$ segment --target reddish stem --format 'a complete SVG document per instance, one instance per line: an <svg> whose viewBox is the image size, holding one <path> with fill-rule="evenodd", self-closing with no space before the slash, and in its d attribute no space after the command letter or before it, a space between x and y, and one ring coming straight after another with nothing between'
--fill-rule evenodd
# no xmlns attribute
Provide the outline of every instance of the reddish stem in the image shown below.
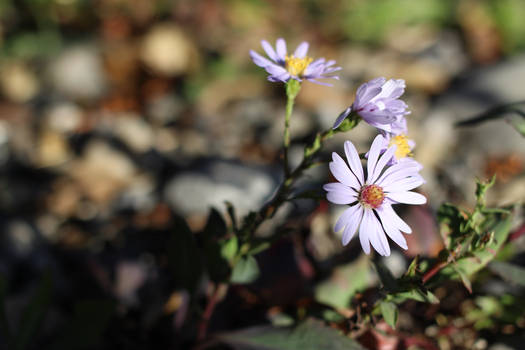
<svg viewBox="0 0 525 350"><path fill-rule="evenodd" d="M440 262L435 265L427 272L426 272L422 278L422 283L424 284L435 275L442 269L448 265L448 262Z"/></svg>
<svg viewBox="0 0 525 350"><path fill-rule="evenodd" d="M208 327L209 321L210 320L216 305L220 301L219 298L222 295L224 295L228 286L224 284L220 284L215 287L213 292L209 298L207 305L202 316L202 318L199 324L198 336L197 340L201 341L205 339Z"/></svg>

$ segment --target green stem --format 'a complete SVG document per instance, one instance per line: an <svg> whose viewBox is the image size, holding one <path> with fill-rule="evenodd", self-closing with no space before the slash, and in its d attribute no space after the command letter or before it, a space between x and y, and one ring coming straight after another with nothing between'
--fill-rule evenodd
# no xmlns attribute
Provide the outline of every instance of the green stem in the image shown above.
<svg viewBox="0 0 525 350"><path fill-rule="evenodd" d="M286 83L287 104L286 105L285 120L283 140L284 149L283 158L283 169L286 177L290 176L290 171L288 157L290 142L290 121L293 110L295 99L299 92L301 86L299 81L292 79Z"/></svg>

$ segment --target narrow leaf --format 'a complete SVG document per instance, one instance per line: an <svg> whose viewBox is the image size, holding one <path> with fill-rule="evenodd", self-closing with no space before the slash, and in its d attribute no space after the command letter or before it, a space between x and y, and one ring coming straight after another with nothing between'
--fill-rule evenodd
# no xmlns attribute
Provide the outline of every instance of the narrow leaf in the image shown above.
<svg viewBox="0 0 525 350"><path fill-rule="evenodd" d="M222 334L218 337L220 341L238 348L254 350L318 350L322 349L339 350L365 350L360 344L336 330L325 326L320 322L312 319L308 319L297 327L293 328L279 328L268 326L263 326L255 327L231 333Z"/></svg>
<svg viewBox="0 0 525 350"><path fill-rule="evenodd" d="M380 305L381 312L385 321L394 329L397 321L398 315L398 310L396 304L386 301L382 301Z"/></svg>
<svg viewBox="0 0 525 350"><path fill-rule="evenodd" d="M232 283L245 284L255 281L259 274L259 268L256 259L252 256L247 256L240 259L234 267L232 272L231 279L230 279Z"/></svg>

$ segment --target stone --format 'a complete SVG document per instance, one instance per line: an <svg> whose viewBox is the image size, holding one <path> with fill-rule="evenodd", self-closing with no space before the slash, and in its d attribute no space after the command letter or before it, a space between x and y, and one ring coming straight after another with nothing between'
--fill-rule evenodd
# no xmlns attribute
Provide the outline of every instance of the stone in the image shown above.
<svg viewBox="0 0 525 350"><path fill-rule="evenodd" d="M0 68L0 87L5 96L13 102L23 103L34 97L39 91L40 87L40 83L38 79L28 66L21 62L14 61L5 63Z"/></svg>
<svg viewBox="0 0 525 350"><path fill-rule="evenodd" d="M212 206L220 210L224 209L224 201L230 201L235 207L240 218L251 210L257 210L270 196L276 188L276 181L263 169L248 166L248 165L216 160L209 162L202 171L187 171L177 175L168 183L164 193L165 198L175 210L186 215L193 214L206 214Z"/></svg>
<svg viewBox="0 0 525 350"><path fill-rule="evenodd" d="M99 98L104 94L107 84L100 54L93 46L87 45L80 45L65 49L51 64L49 68L49 75L52 85L57 91L70 98L82 100L91 100Z"/></svg>
<svg viewBox="0 0 525 350"><path fill-rule="evenodd" d="M158 74L168 76L175 76L189 71L196 68L198 57L198 53L196 48L191 40L178 25L168 23L162 23L154 26L146 35L143 39L140 50L140 56L143 62L152 70Z"/></svg>

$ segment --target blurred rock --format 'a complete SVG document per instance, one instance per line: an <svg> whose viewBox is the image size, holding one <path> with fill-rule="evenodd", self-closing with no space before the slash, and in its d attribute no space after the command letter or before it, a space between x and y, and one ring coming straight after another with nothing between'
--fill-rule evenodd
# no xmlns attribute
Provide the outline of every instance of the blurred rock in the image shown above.
<svg viewBox="0 0 525 350"><path fill-rule="evenodd" d="M146 112L149 117L155 122L162 125L175 121L180 113L184 107L183 102L180 98L174 95L170 94L164 94L164 95L155 97L149 101L146 107Z"/></svg>
<svg viewBox="0 0 525 350"><path fill-rule="evenodd" d="M39 138L37 152L37 165L43 167L56 166L62 164L71 158L71 154L68 143L63 134L57 132L47 128L40 133Z"/></svg>
<svg viewBox="0 0 525 350"><path fill-rule="evenodd" d="M86 45L69 48L63 51L51 64L49 68L49 74L52 86L61 93L71 98L83 100L92 100L102 96L106 87L106 81L101 58L98 51L93 46Z"/></svg>
<svg viewBox="0 0 525 350"><path fill-rule="evenodd" d="M433 200L451 198L442 185L443 179L434 178L437 168L443 171L450 183L448 189L452 188L455 194L473 204L474 199L475 177L485 178L487 160L512 154L522 163L525 159L525 150L522 136L502 119L493 120L475 126L456 128L453 124L480 114L500 104L523 100L523 93L518 84L525 79L525 56L521 55L502 63L474 70L465 75L455 86L437 100L422 123L420 131L415 137L417 143L416 156L425 167L423 173L428 182L423 187L428 193L432 193Z"/></svg>
<svg viewBox="0 0 525 350"><path fill-rule="evenodd" d="M48 126L54 130L63 133L72 133L80 127L84 115L82 109L78 105L71 103L66 102L53 105L46 111L46 115Z"/></svg>
<svg viewBox="0 0 525 350"><path fill-rule="evenodd" d="M76 180L86 195L92 200L100 204L104 204L111 200L132 182L133 178L137 171L136 167L126 155L112 148L107 144L100 141L92 141L86 148L82 157L70 163L67 171L72 178Z"/></svg>
<svg viewBox="0 0 525 350"><path fill-rule="evenodd" d="M0 68L0 86L5 96L14 102L22 103L27 101L34 97L38 93L40 86L38 79L35 75L26 65L21 62L6 62Z"/></svg>
<svg viewBox="0 0 525 350"><path fill-rule="evenodd" d="M198 64L198 51L194 44L179 26L168 23L154 25L146 35L143 40L140 50L140 57L146 65L156 73L167 76L173 76L185 73L195 68Z"/></svg>
<svg viewBox="0 0 525 350"><path fill-rule="evenodd" d="M134 305L138 302L137 293L138 289L143 285L147 278L147 267L140 263L124 261L117 264L116 272L115 293L120 300L122 302L127 305Z"/></svg>
<svg viewBox="0 0 525 350"><path fill-rule="evenodd" d="M33 249L35 245L36 238L35 233L33 229L27 222L15 220L10 223L7 230L8 237L9 237L12 244L13 251L16 255L21 256L27 256Z"/></svg>
<svg viewBox="0 0 525 350"><path fill-rule="evenodd" d="M121 116L112 120L113 128L114 133L135 152L142 153L148 151L153 147L155 140L154 133L149 123L148 123L138 116L132 115L124 115L126 116Z"/></svg>
<svg viewBox="0 0 525 350"><path fill-rule="evenodd" d="M165 198L175 210L185 214L206 214L212 206L218 209L224 208L224 201L231 201L235 207L239 217L243 216L251 210L255 210L266 201L276 188L276 181L264 169L250 167L245 164L236 164L224 161L213 161L206 165L204 171L185 172L175 176L168 184L164 193Z"/></svg>

